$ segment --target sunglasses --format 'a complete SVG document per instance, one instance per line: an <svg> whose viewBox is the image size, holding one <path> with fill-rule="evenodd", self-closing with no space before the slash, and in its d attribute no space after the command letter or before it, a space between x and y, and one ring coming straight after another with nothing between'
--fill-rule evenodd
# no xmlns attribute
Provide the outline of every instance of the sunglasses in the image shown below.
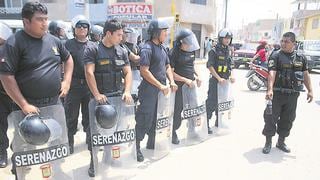
<svg viewBox="0 0 320 180"><path fill-rule="evenodd" d="M74 27L79 28L88 28L89 27L88 24L80 24L82 23L78 24L80 23L76 24L76 26Z"/></svg>

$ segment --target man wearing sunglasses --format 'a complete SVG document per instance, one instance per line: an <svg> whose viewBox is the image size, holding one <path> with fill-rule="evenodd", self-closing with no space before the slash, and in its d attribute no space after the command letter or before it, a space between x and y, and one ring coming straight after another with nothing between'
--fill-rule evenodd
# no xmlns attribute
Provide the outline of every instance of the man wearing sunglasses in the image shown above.
<svg viewBox="0 0 320 180"><path fill-rule="evenodd" d="M65 108L66 116L68 131L69 144L70 148L70 152L72 155L74 148L74 135L76 134L80 107L81 106L82 119L82 123L83 129L86 133L89 126L89 118L88 105L90 98L90 92L85 79L84 68L84 57L83 59L85 49L96 45L93 42L89 41L87 37L89 33L90 28L90 24L88 20L82 15L77 15L72 20L72 24L74 32L74 38L67 41L65 46L72 56L74 61L74 70L72 75L72 79L70 88L69 93L66 97L65 102Z"/></svg>

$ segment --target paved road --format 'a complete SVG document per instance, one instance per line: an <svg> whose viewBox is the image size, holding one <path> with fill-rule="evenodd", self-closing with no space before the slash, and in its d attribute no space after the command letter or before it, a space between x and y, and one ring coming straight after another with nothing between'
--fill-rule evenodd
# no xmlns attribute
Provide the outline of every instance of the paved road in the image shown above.
<svg viewBox="0 0 320 180"><path fill-rule="evenodd" d="M170 154L164 158L158 161L148 161L138 164L137 168L133 170L135 175L132 179L138 180L145 179L209 179L221 179L225 180L244 179L253 180L257 179L262 180L299 180L303 179L308 180L320 180L320 173L319 169L320 165L320 145L317 138L320 137L320 131L318 130L320 126L319 116L320 102L319 83L320 77L316 72L311 75L314 91L314 100L311 104L306 103L306 93L301 93L298 104L297 117L290 136L287 140L287 144L293 151L288 154L284 153L273 147L269 155L265 155L260 152L264 144L264 137L261 133L264 124L263 123L262 113L265 105L264 96L266 91L250 92L246 86L246 79L244 77L247 71L243 69L235 70L236 82L234 85L234 93L236 98L236 102L234 110L232 114L232 125L230 134L222 135L213 135L206 141L198 145L185 147L183 146L172 146L172 150ZM76 142L75 153L70 160L74 162L70 168L74 169L76 174L76 179L81 180L89 179L87 175L87 171L89 159L89 155L84 142L84 134L81 128L79 132L76 136ZM8 168L0 170L0 179L13 179ZM203 79L208 76L204 65L199 65ZM126 179L121 174L111 179ZM274 137L274 146L276 141Z"/></svg>

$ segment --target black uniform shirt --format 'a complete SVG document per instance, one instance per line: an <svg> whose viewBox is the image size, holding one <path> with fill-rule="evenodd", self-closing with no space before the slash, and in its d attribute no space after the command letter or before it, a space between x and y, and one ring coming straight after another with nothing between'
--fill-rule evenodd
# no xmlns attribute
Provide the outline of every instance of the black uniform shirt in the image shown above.
<svg viewBox="0 0 320 180"><path fill-rule="evenodd" d="M95 46L95 43L90 41L82 42L80 42L75 39L69 39L71 40L67 40L65 44L66 49L69 51L73 58L74 64L73 77L79 79L85 79L84 68L84 52L86 48Z"/></svg>
<svg viewBox="0 0 320 180"><path fill-rule="evenodd" d="M215 47L210 50L208 54L207 68L209 68L211 66L215 69L218 74L224 78L229 78L230 75L231 65L232 64L231 59L229 53L229 48L225 47L223 47L219 42ZM222 62L223 62L223 64L227 66L227 73L219 73L217 70L217 69L219 65L219 61ZM225 59L222 61L218 59L220 59Z"/></svg>
<svg viewBox="0 0 320 180"><path fill-rule="evenodd" d="M113 58L117 60L116 51L120 51L121 52L117 52L118 55L119 53L121 57L120 58L124 61L125 65L130 65L127 53L127 51L123 48L119 46L118 45L116 49L115 46L109 47L103 46L105 45L101 42L102 43L96 44L93 46L88 46L88 48L86 48L84 55L84 63L87 64L93 63L97 63L97 60L104 58Z"/></svg>
<svg viewBox="0 0 320 180"><path fill-rule="evenodd" d="M149 66L149 70L157 80L164 84L165 84L166 80L166 67L170 62L167 53L165 49L162 45L157 45L152 42L153 41L147 41L143 46L141 50L140 57L140 66Z"/></svg>
<svg viewBox="0 0 320 180"><path fill-rule="evenodd" d="M280 50L276 51L274 51L270 57L269 56L268 65L269 71L272 70L277 71L276 74L275 85L276 87L280 87L281 85L279 77L279 73L280 75L283 70L284 72L284 66L288 66L289 64L294 67L294 63L293 62L295 55L297 59L299 59L302 63L301 67L302 66L301 70L304 71L305 71L308 69L307 65L307 61L304 55L298 55L296 51L295 51L291 53L286 53ZM281 87L284 88L292 88L290 87Z"/></svg>
<svg viewBox="0 0 320 180"><path fill-rule="evenodd" d="M132 52L137 55L139 52L139 46L138 46L135 44L130 43L126 42L125 44L131 52Z"/></svg>
<svg viewBox="0 0 320 180"><path fill-rule="evenodd" d="M194 65L195 57L195 53L193 52L186 52L182 50L179 48L173 48L170 52L169 54L170 64L174 69L174 72L179 75L187 78L193 80L195 79L194 74L195 74Z"/></svg>
<svg viewBox="0 0 320 180"><path fill-rule="evenodd" d="M139 53L139 47L135 44L129 43L127 42L123 44L123 47L126 48L127 52L128 50L128 55L129 57L130 53L132 53L136 55L140 54ZM138 68L140 63L139 62L135 62L131 61L130 64L132 69L137 69L137 66Z"/></svg>
<svg viewBox="0 0 320 180"><path fill-rule="evenodd" d="M16 32L16 34L8 39L5 45L5 55L4 62L1 62L0 71L1 74L5 74L14 75L22 94L27 98L32 98L37 99L47 97L53 97L58 95L61 87L61 69L60 67L61 61L66 61L69 57L70 54L62 44L60 40L48 33L41 38L35 38L29 35L24 30Z"/></svg>

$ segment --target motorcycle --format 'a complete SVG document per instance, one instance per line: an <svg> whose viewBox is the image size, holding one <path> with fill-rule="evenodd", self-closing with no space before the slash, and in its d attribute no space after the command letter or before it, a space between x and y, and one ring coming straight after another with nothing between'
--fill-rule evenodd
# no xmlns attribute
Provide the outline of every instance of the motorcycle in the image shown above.
<svg viewBox="0 0 320 180"><path fill-rule="evenodd" d="M248 78L247 85L248 88L252 91L256 91L260 89L262 87L267 87L268 75L268 69L262 66L256 64L250 63L249 63L248 62L250 69L246 75L246 78Z"/></svg>

